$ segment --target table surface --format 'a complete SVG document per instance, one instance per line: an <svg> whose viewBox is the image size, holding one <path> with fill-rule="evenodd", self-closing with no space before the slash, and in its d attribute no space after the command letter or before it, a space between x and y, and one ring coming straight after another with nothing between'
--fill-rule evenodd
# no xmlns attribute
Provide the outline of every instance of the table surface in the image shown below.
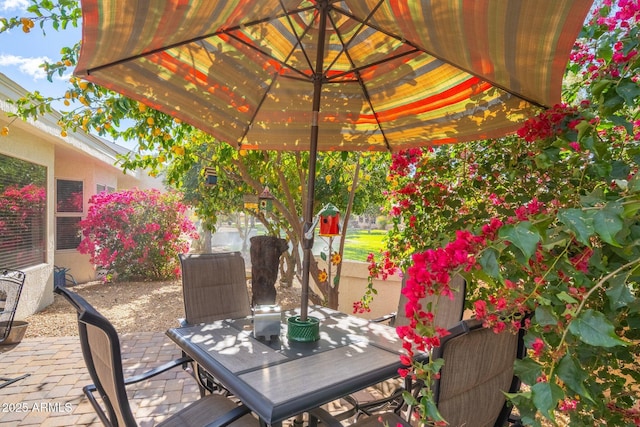
<svg viewBox="0 0 640 427"><path fill-rule="evenodd" d="M322 307L310 307L308 315L320 319L320 340L312 343L289 342L286 337L286 318L294 313L283 313L280 337L269 341L253 337L251 318L219 321L211 323L169 329L166 334L192 358L211 374L268 424L275 424L328 402L396 376L401 365L399 357L402 346L394 328Z"/></svg>

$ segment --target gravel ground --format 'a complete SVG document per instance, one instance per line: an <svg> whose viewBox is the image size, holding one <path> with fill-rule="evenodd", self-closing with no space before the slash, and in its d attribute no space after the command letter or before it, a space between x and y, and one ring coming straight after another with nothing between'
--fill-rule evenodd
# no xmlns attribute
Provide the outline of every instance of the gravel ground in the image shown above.
<svg viewBox="0 0 640 427"><path fill-rule="evenodd" d="M72 290L82 296L102 314L113 323L118 333L147 332L162 332L177 325L177 319L184 316L181 280L162 282L125 282L105 284L101 282L91 282L74 286ZM56 294L53 303L42 311L26 318L28 325L25 337L57 337L78 335L75 311L64 298ZM299 287L287 288L278 286L278 301L283 310L299 306L300 296Z"/></svg>

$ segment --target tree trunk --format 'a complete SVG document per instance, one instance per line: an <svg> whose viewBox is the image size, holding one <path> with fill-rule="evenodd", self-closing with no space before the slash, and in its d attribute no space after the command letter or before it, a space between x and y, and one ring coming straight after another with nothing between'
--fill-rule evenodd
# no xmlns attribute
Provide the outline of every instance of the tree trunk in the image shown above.
<svg viewBox="0 0 640 427"><path fill-rule="evenodd" d="M252 268L252 305L272 305L276 303L276 290L275 285L278 274L280 257L288 248L287 240L272 236L255 236L250 239L250 253Z"/></svg>

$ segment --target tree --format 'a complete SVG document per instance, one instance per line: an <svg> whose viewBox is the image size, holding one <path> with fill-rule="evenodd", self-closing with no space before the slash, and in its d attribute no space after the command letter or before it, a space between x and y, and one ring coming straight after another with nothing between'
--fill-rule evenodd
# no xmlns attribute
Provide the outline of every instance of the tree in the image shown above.
<svg viewBox="0 0 640 427"><path fill-rule="evenodd" d="M637 356L640 352L640 239L640 180L637 174L640 164L640 109L639 1L600 2L573 50L565 81L564 102L527 121L514 137L428 150L410 150L395 156L390 175L392 186L387 210L395 218L387 253L371 268L374 275L401 267L409 271L407 285L408 309L413 315L412 325L398 329L409 355L419 349L430 349L445 332L434 328L418 297L426 293L450 294L449 278L458 271L469 281L468 303L478 317L497 332L517 328L525 321L528 358L515 366L517 373L529 388L510 397L527 425L540 425L543 418L555 423L560 412L570 419L570 425L640 425L639 401L640 371ZM421 417L431 423L443 421L432 403L428 379L437 370L438 360L422 365L408 361L406 373L428 380L417 403Z"/></svg>
<svg viewBox="0 0 640 427"><path fill-rule="evenodd" d="M285 272L286 278L301 270L301 254L298 248L302 241L302 208L306 194L308 152L239 151L227 144L214 141L210 136L194 131L196 136L177 148L173 145L167 152L160 147L156 148L159 154L155 157L149 156L134 157L125 161L125 167L161 167L160 161L166 162L166 178L185 192L185 200L194 206L199 217L211 228L215 227L219 215L241 211L262 223L272 235L286 236L294 249L285 256L289 267ZM315 213L326 203L331 202L343 209L344 224L348 223L351 212L359 213L372 204L380 204L383 196L378 190L385 180L387 155L376 153L340 153L333 152L319 154ZM330 283L322 278L317 262L312 262L310 272L320 294L311 292L311 299L318 304L327 304L336 309L338 304L339 280ZM245 206L245 196L257 196L267 187L273 196L274 211L264 212ZM205 167L214 167L217 174L217 185L206 186L202 174ZM346 235L349 228L345 225L341 231L342 237ZM342 257L343 246L338 250Z"/></svg>
<svg viewBox="0 0 640 427"><path fill-rule="evenodd" d="M134 140L138 142L137 150L120 159L123 169L145 168L153 175L163 174L169 184L184 192L186 201L194 206L198 215L209 229L213 229L219 215L241 210L262 222L272 235L286 235L294 248L287 258L289 267L300 266L298 247L302 241L302 211L307 183L308 155L304 153L283 153L260 151L239 151L167 115L94 84L72 77L67 92L58 97L45 97L35 91L13 102L17 108L16 116L25 119L37 119L40 114L50 111L52 102L61 101L70 109L63 112L59 122L62 136L78 129L114 139ZM317 175L322 177L315 201L318 208L330 200L344 211L345 225L352 211L357 214L370 205L381 204L383 196L379 190L384 181L389 156L385 154L326 153L320 156ZM50 27L56 30L78 25L81 14L78 1L72 0L61 0L54 2L43 0L32 0L28 11L32 16L0 19L0 32L13 28L22 28L26 33L38 26L44 31ZM320 271L316 262L312 262L311 274L320 294L311 293L311 298L316 303L337 307L339 280L331 284L319 279ZM43 65L50 81L56 74L63 76L77 63L79 44L62 49L60 61ZM267 185L275 197L274 211L268 214L244 208L243 195L258 195ZM203 167L215 167L218 173L218 185L210 187L203 185ZM295 269L289 268L287 277L291 277ZM10 129L4 128L2 134L8 133ZM344 226L343 235L348 231Z"/></svg>

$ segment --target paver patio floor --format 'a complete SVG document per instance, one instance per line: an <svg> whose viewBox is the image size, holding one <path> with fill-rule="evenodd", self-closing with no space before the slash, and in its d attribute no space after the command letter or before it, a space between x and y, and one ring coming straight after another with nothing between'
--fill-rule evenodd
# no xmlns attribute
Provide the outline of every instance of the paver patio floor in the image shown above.
<svg viewBox="0 0 640 427"><path fill-rule="evenodd" d="M0 346L0 378L15 378L25 374L29 376L0 389L0 427L36 426L48 427L59 426L103 426L81 389L92 382L83 360L78 336L57 338L51 337L26 338L16 346ZM131 407L140 427L147 427L155 425L166 417L198 399L199 393L195 380L187 373L178 367L148 380L128 387ZM181 351L163 332L141 332L120 335L125 377L139 374L181 356ZM327 407L331 412L342 410L339 402L334 402ZM285 422L284 427L290 427L293 423Z"/></svg>
<svg viewBox="0 0 640 427"><path fill-rule="evenodd" d="M25 338L17 346L0 346L0 377L13 378L29 373L28 377L0 389L0 426L101 426L102 424L82 391L82 387L92 382L83 361L78 336L58 338L47 337L39 338ZM141 427L154 425L165 417L199 398L198 388L193 378L177 367L152 379L129 387L132 409ZM143 332L121 336L124 369L126 376L138 374L180 356L182 352L162 333Z"/></svg>

